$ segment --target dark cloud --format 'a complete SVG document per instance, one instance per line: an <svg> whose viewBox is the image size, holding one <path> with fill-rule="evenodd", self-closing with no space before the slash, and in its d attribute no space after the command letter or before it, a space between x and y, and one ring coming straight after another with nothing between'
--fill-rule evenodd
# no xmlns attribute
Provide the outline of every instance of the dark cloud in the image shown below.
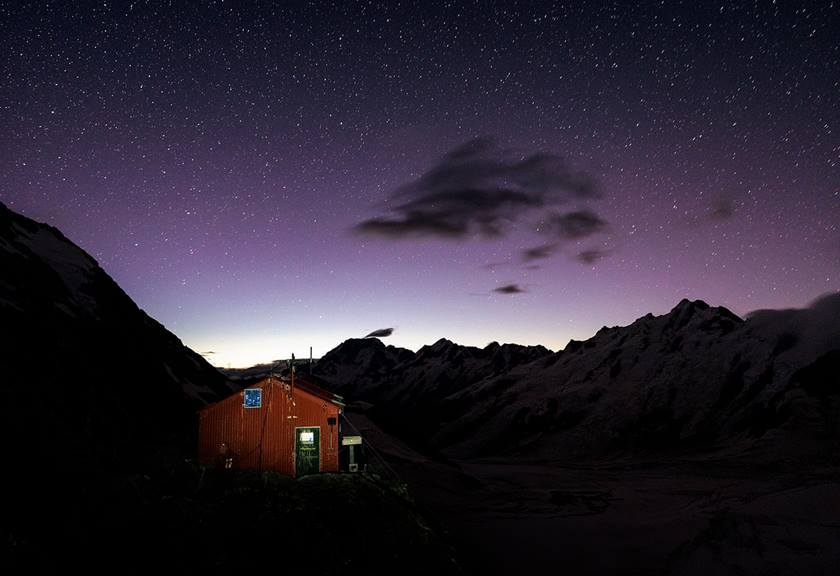
<svg viewBox="0 0 840 576"><path fill-rule="evenodd" d="M208 351L202 352L199 354L203 356L211 355L215 354L215 352L211 350L212 351Z"/></svg>
<svg viewBox="0 0 840 576"><path fill-rule="evenodd" d="M487 270L493 271L501 267L510 266L512 262L508 261L500 261L496 262L493 262L482 265L481 268Z"/></svg>
<svg viewBox="0 0 840 576"><path fill-rule="evenodd" d="M705 220L716 221L725 220L731 217L734 213L734 205L732 201L727 199L718 199L713 205L710 210L706 215Z"/></svg>
<svg viewBox="0 0 840 576"><path fill-rule="evenodd" d="M360 223L355 228L356 232L394 238L425 237L459 239L475 233L488 237L503 236L511 223L516 221L525 213L578 200L598 198L600 194L596 181L588 174L572 171L560 157L546 154L536 154L522 158L511 157L486 138L479 138L470 141L450 152L438 163L417 180L399 188L390 198L391 214L371 218Z"/></svg>
<svg viewBox="0 0 840 576"><path fill-rule="evenodd" d="M565 241L578 240L604 231L607 227L607 222L594 212L588 209L579 210L565 213L551 212L539 223L538 228L542 233L560 238ZM530 248L522 251L521 256L523 262L530 262L551 257L560 247L559 243L551 243ZM607 255L609 252L598 250L586 250L577 255L577 259L583 262L591 263Z"/></svg>
<svg viewBox="0 0 840 576"><path fill-rule="evenodd" d="M695 225L702 225L711 222L718 222L727 220L733 216L735 212L735 205L733 201L727 198L719 198L712 203L704 212L689 217L689 223Z"/></svg>
<svg viewBox="0 0 840 576"><path fill-rule="evenodd" d="M542 206L544 201L524 192L507 189L490 190L464 189L428 194L399 205L396 210L399 214L398 218L380 217L366 220L357 226L357 231L392 237L411 236L420 237L425 236L461 238L475 230L485 237L498 237L504 234L507 223L514 220L524 210Z"/></svg>
<svg viewBox="0 0 840 576"><path fill-rule="evenodd" d="M380 338L387 337L393 334L394 328L388 327L390 328L377 329L363 337L365 338Z"/></svg>
<svg viewBox="0 0 840 576"><path fill-rule="evenodd" d="M787 348L794 348L791 352L808 355L814 357L830 350L840 348L840 292L832 292L821 296L802 309L789 309L757 310L747 314L747 324L750 329L770 341L775 341Z"/></svg>
<svg viewBox="0 0 840 576"><path fill-rule="evenodd" d="M540 227L543 232L556 235L567 240L583 238L603 231L607 225L606 221L591 210L585 209L561 214L556 212L549 215L544 225Z"/></svg>
<svg viewBox="0 0 840 576"><path fill-rule="evenodd" d="M588 249L590 250L585 250L577 254L576 259L580 262L587 264L592 264L609 255L610 251L609 250L595 249Z"/></svg>
<svg viewBox="0 0 840 576"><path fill-rule="evenodd" d="M492 292L508 295L518 294L527 292L526 290L517 284L509 284L502 286L498 287L492 290Z"/></svg>
<svg viewBox="0 0 840 576"><path fill-rule="evenodd" d="M557 250L557 244L545 244L542 245L523 250L521 254L523 262L528 262L548 258Z"/></svg>

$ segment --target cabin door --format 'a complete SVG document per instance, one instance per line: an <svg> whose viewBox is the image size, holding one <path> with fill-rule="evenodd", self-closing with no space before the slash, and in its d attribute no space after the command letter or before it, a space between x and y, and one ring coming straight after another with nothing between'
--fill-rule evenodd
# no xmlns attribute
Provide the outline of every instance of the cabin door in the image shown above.
<svg viewBox="0 0 840 576"><path fill-rule="evenodd" d="M296 477L301 477L310 474L314 474L320 471L320 427L299 427L295 429L295 449Z"/></svg>

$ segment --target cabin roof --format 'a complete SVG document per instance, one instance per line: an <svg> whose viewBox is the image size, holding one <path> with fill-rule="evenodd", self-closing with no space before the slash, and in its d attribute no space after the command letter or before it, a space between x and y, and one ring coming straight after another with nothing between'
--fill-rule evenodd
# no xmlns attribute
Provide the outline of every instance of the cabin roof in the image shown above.
<svg viewBox="0 0 840 576"><path fill-rule="evenodd" d="M327 401L341 408L345 406L344 400L342 396L330 392L316 385L305 379L296 376L294 380L294 387L310 395L322 400ZM268 384L270 380L279 383L287 384L291 385L291 376L274 376L266 377L250 385L243 388L216 402L207 405L199 411L203 411L222 404L228 401L235 396L241 394L244 389L263 387Z"/></svg>
<svg viewBox="0 0 840 576"><path fill-rule="evenodd" d="M331 402L339 406L344 407L345 405L343 397L326 390L301 377L295 376L294 381L294 386L324 400ZM264 378L257 382L254 386L261 386L271 379L280 381L286 384L291 384L291 376L284 375Z"/></svg>

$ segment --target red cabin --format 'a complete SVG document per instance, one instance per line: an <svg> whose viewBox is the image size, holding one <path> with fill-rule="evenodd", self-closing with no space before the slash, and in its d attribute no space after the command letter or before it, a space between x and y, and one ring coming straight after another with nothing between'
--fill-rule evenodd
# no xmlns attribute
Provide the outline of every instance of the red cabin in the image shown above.
<svg viewBox="0 0 840 576"><path fill-rule="evenodd" d="M202 464L238 469L270 470L295 477L321 472L337 472L339 468L339 418L343 407L342 398L297 377L269 377L227 398L202 409L199 415L199 459Z"/></svg>

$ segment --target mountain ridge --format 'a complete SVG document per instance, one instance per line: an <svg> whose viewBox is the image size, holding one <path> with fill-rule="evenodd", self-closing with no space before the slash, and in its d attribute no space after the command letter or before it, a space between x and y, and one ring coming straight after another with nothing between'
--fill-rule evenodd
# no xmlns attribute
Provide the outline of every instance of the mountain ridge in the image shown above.
<svg viewBox="0 0 840 576"><path fill-rule="evenodd" d="M92 258L57 229L16 214L0 202L0 266L5 271L0 286L0 311L8 334L15 334L3 351L2 365L7 406L32 404L31 390L37 390L35 416L12 413L7 423L17 437L27 437L39 430L46 445L72 445L73 453L95 455L99 462L131 461L131 450L157 445L172 437L191 438L194 409L235 391L227 379L158 322L141 310ZM47 452L64 462L63 450Z"/></svg>
<svg viewBox="0 0 840 576"><path fill-rule="evenodd" d="M323 384L354 400L372 404L371 413L381 424L410 439L457 457L499 454L519 454L537 457L589 457L627 451L714 449L727 445L753 449L769 446L791 451L804 433L808 450L824 451L837 440L831 414L840 414L840 387L820 384L835 361L832 351L840 348L840 294L827 294L803 309L753 312L745 320L724 307L684 298L668 312L658 316L649 313L622 327L603 327L584 341L571 340L565 348L554 353L542 347L491 344L483 349L455 344L445 338L395 358L381 342L352 341L353 354L347 354L346 341L325 355L331 370L323 372L317 363L313 373ZM385 357L374 372L354 360L369 346ZM507 350L510 357L505 361L500 351Z"/></svg>

